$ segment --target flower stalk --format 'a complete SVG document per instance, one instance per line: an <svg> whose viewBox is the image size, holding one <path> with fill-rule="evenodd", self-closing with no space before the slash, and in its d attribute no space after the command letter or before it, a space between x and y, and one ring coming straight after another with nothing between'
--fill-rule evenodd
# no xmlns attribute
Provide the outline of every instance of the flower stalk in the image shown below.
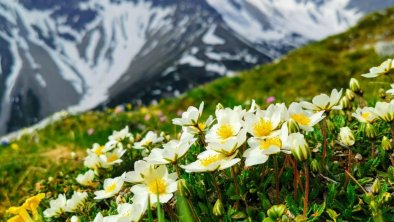
<svg viewBox="0 0 394 222"><path fill-rule="evenodd" d="M309 166L307 161L305 161L304 164L305 183L305 191L304 202L303 215L305 216L307 215L308 207L309 191Z"/></svg>

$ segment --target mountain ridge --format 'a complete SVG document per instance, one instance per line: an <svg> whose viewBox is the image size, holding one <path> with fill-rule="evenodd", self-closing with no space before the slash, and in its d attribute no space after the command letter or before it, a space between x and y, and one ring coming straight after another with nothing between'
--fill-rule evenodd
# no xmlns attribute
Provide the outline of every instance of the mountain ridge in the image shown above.
<svg viewBox="0 0 394 222"><path fill-rule="evenodd" d="M33 123L52 113L64 109L80 111L91 109L101 105L114 105L132 100L136 103L147 102L158 98L174 96L200 84L231 73L250 68L255 65L269 62L285 53L310 41L316 36L306 34L320 25L325 28L311 32L323 35L322 30L333 33L340 31L353 23L367 11L394 4L392 0L371 6L368 10L360 11L348 1L336 5L337 1L288 1L285 6L283 1L260 1L214 0L203 1L153 0L118 1L76 0L70 1L66 4L50 0L24 0L19 3L2 0L0 4L0 42L4 43L1 52L1 67L0 84L5 87L0 92L1 101L0 110L0 135ZM333 25L327 26L327 18L337 18L341 18ZM303 27L296 25L298 21L303 21ZM293 20L293 25L283 26ZM237 19L231 19L239 12ZM278 9L286 9L280 14ZM296 9L292 11L288 4Z"/></svg>

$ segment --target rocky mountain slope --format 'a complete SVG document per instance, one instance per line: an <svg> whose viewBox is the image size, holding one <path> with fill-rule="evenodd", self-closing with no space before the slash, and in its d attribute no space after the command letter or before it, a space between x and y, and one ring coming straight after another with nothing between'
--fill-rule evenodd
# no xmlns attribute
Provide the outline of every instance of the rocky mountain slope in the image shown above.
<svg viewBox="0 0 394 222"><path fill-rule="evenodd" d="M101 105L111 105L131 100L135 103L148 102L154 99L176 95L201 83L209 81L223 75L230 75L237 71L246 69L258 64L266 63L303 44L344 30L358 20L364 13L394 5L394 0L361 0L285 0L278 1L268 0L72 0L67 1L47 0L22 0L18 1L0 0L0 135L33 123L58 110L65 109L80 111L91 109Z"/></svg>

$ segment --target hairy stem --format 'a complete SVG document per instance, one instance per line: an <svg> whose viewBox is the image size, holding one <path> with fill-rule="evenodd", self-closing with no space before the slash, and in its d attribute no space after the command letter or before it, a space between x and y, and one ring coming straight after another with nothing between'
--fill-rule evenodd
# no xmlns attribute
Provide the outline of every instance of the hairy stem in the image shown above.
<svg viewBox="0 0 394 222"><path fill-rule="evenodd" d="M308 207L309 191L309 168L308 163L306 160L304 163L305 182L305 189L304 204L303 215L305 216L307 215Z"/></svg>
<svg viewBox="0 0 394 222"><path fill-rule="evenodd" d="M298 191L298 177L297 162L294 158L292 161L293 165L293 182L294 194L294 198L297 199Z"/></svg>
<svg viewBox="0 0 394 222"><path fill-rule="evenodd" d="M323 147L322 158L322 162L323 166L324 166L326 154L327 154L327 124L326 119L323 119L323 125L321 129L322 130L323 138ZM328 118L327 116L326 118Z"/></svg>
<svg viewBox="0 0 394 222"><path fill-rule="evenodd" d="M223 202L223 200L221 192L218 181L217 180L213 171L210 175L211 175L211 178L214 185L219 199Z"/></svg>
<svg viewBox="0 0 394 222"><path fill-rule="evenodd" d="M345 170L346 174L349 175L349 176L362 190L365 194L369 194L368 193L362 185L353 177L349 171Z"/></svg>
<svg viewBox="0 0 394 222"><path fill-rule="evenodd" d="M275 181L276 189L275 187L276 193L276 202L279 203L279 177L278 162L277 157L276 155L274 159L275 171Z"/></svg>

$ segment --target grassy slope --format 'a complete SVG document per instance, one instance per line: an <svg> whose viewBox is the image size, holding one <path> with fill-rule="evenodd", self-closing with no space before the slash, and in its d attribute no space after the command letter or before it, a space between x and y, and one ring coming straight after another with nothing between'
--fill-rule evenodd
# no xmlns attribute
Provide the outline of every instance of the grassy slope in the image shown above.
<svg viewBox="0 0 394 222"><path fill-rule="evenodd" d="M16 142L19 146L18 151L8 147L0 147L0 217L5 207L21 202L20 198L34 191L49 175L54 176L74 170L76 161L69 161L71 151L77 152L77 159L81 159L84 155L83 150L90 146L94 142L103 143L112 130L122 128L127 124L135 131L154 129L165 129L171 131L175 130L169 123L178 110L183 110L190 105L197 106L203 99L208 109L212 111L218 102L228 106L239 104L254 99L260 104L264 104L265 99L272 95L276 97L278 101L291 101L310 97L321 92L326 92L331 89L346 87L349 78L365 72L372 66L379 64L384 59L376 55L373 46L375 42L385 40L394 40L394 30L389 27L394 27L394 9L390 9L383 13L376 13L368 16L355 27L344 33L293 51L279 61L272 64L260 66L231 78L222 78L191 91L180 98L163 100L158 106L136 111L129 111L116 114L109 110L105 112L88 112L81 115L69 117L42 130L33 135L25 136ZM367 95L383 86L378 83L371 85L365 85ZM87 130L91 128L95 130L93 135L88 135ZM168 118L163 123L158 119L163 115Z"/></svg>

